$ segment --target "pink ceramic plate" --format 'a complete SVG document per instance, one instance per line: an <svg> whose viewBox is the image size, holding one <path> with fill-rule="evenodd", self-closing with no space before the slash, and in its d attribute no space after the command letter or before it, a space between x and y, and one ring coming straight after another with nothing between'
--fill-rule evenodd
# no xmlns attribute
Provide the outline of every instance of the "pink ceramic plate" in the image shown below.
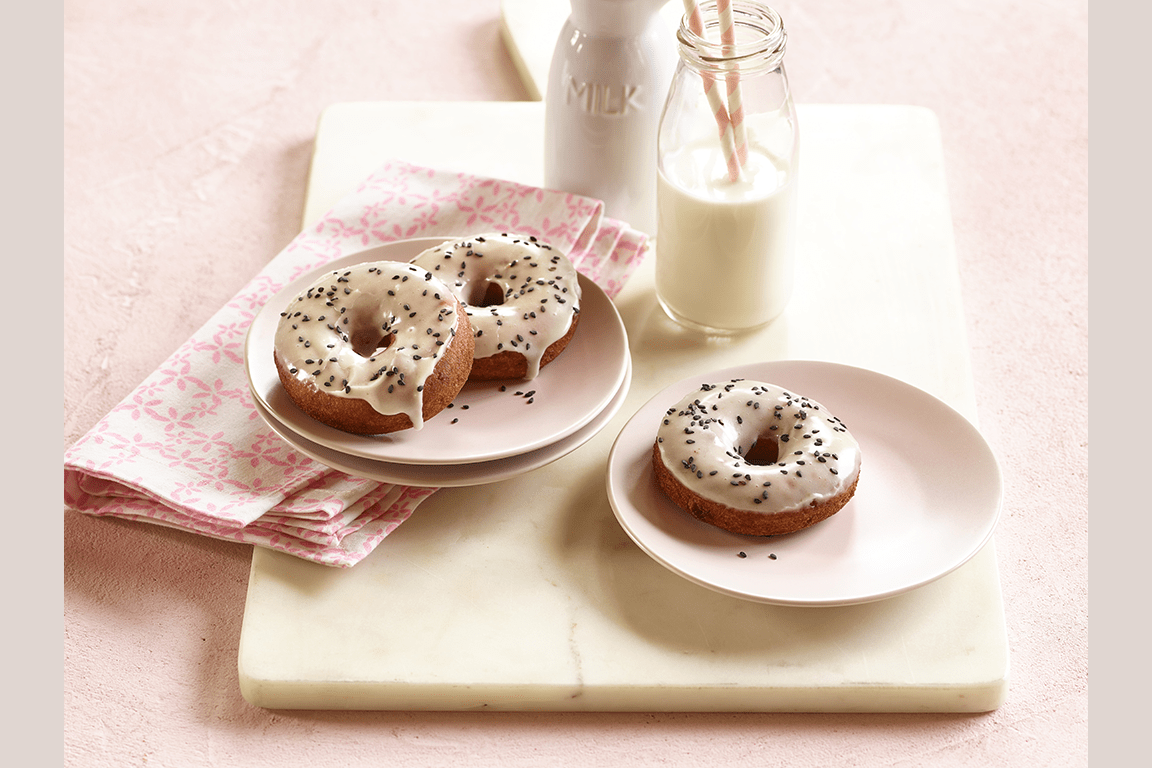
<svg viewBox="0 0 1152 768"><path fill-rule="evenodd" d="M624 383L605 409L588 423L572 434L544 447L514 456L484 462L461 464L420 465L383 462L340 453L317 444L295 433L280 422L257 401L255 405L260 416L280 437L302 453L334 469L353 475L378 481L422 487L447 487L476 486L512 478L554 462L580 447L598 433L615 416L626 397L630 382L630 369Z"/></svg>
<svg viewBox="0 0 1152 768"><path fill-rule="evenodd" d="M480 382L467 384L451 407L426 422L421 430L407 430L388 435L362 436L342 432L316 421L295 406L281 386L273 360L273 341L280 311L318 276L341 267L376 260L406 261L447 238L420 238L395 242L339 259L291 283L270 300L254 319L246 342L246 359L251 389L260 404L297 435L338 453L392 463L422 465L475 463L510 457L540 449L576 432L604 410L623 385L630 361L626 331L615 307L601 288L581 274L582 307L580 327L565 351L530 381Z"/></svg>
<svg viewBox="0 0 1152 768"><path fill-rule="evenodd" d="M906 592L944 576L974 556L989 541L1001 511L1002 483L998 462L975 426L942 401L904 382L867 370L827 362L782 361L751 364L691 377L664 389L634 414L616 440L608 461L607 488L612 507L625 532L651 557L682 577L727 595L766 603L809 606L845 605L873 601ZM726 381L736 377L776 384L816 400L844 421L861 446L862 470L856 495L839 513L815 526L790 535L763 538L733 534L696 520L669 501L655 483L650 461L656 429L665 410L702 383Z"/></svg>

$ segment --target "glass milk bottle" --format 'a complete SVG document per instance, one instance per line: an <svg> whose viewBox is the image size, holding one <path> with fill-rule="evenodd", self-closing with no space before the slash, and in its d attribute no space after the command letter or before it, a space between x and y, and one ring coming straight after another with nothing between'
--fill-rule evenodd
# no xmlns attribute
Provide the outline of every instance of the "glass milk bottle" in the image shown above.
<svg viewBox="0 0 1152 768"><path fill-rule="evenodd" d="M790 297L793 283L797 200L798 139L796 114L783 64L786 36L782 19L773 9L753 0L731 0L731 19L719 13L715 2L701 3L698 15L686 14L677 32L680 61L665 103L658 134L656 273L657 296L665 311L680 324L711 334L728 334L761 327L781 315Z"/></svg>

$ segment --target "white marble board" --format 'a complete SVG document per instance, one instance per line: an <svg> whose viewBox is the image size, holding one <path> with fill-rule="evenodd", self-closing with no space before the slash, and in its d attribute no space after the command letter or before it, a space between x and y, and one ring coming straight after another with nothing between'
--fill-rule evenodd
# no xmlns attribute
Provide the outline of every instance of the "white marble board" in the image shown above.
<svg viewBox="0 0 1152 768"><path fill-rule="evenodd" d="M633 359L632 388L621 410L599 435L566 457L525 476L479 487L443 489L428 500L366 560L349 570L332 569L261 548L254 552L238 660L240 688L249 702L267 708L720 711L987 711L1000 706L1007 692L1008 647L994 543L946 577L904 595L861 605L815 608L760 604L722 595L679 577L643 554L616 522L605 491L605 463L616 434L653 393L688 375L759 360L818 359L865 367L902 379L939 397L975 423L975 406L938 126L932 112L917 107L799 105L804 154L800 191L799 274L795 297L783 317L761 332L722 343L682 331L663 316L654 296L652 254L616 300L628 331ZM418 102L335 104L319 123L304 219L311 222L382 162L391 158L540 184L543 108L539 102L454 104ZM456 135L460 110L472 110L472 133Z"/></svg>

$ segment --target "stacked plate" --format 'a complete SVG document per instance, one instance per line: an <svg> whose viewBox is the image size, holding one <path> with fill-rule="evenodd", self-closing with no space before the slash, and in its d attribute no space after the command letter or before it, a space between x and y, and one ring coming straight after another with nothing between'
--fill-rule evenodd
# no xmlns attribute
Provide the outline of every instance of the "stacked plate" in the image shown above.
<svg viewBox="0 0 1152 768"><path fill-rule="evenodd" d="M631 380L631 364L626 332L613 303L595 283L581 275L582 304L580 329L563 353L531 381L475 382L468 383L449 408L426 422L421 429L366 437L338 431L313 419L294 405L280 384L273 359L274 336L282 309L317 278L336 268L377 260L407 261L445 238L420 238L392 243L341 258L292 282L274 296L256 316L248 334L245 352L249 381L258 413L279 436L305 455L343 472L384 482L430 487L479 485L513 477L555 461L587 442L611 420L625 400Z"/></svg>

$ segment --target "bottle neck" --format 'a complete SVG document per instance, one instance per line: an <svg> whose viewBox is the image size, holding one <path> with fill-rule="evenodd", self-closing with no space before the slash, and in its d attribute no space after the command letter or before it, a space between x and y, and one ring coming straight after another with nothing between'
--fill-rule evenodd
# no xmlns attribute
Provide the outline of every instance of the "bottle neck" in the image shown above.
<svg viewBox="0 0 1152 768"><path fill-rule="evenodd" d="M735 38L734 43L721 40L721 25L715 0L710 0L699 5L702 26L697 30L687 14L682 19L677 35L681 59L698 72L718 75L735 70L748 74L775 69L783 61L787 37L782 19L775 10L756 0L732 0L731 5Z"/></svg>
<svg viewBox="0 0 1152 768"><path fill-rule="evenodd" d="M632 37L642 33L667 0L571 0L570 22L580 31L593 36L604 37Z"/></svg>

